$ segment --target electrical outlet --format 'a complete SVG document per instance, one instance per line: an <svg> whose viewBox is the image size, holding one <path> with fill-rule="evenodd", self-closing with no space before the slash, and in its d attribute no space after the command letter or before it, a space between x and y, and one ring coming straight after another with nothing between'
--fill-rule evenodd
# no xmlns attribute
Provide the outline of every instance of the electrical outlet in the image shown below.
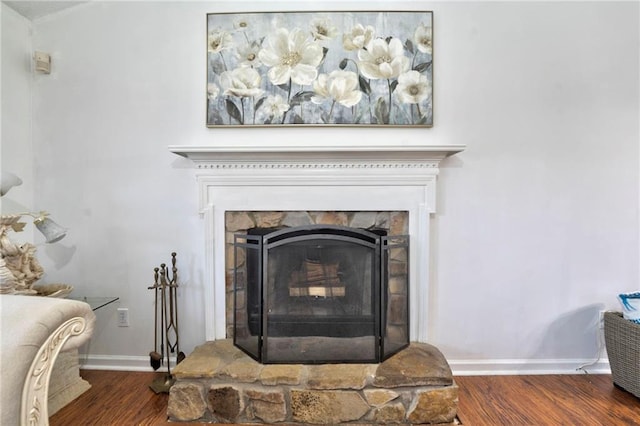
<svg viewBox="0 0 640 426"><path fill-rule="evenodd" d="M599 328L602 329L604 328L604 315L606 311L604 310L600 310L599 313Z"/></svg>
<svg viewBox="0 0 640 426"><path fill-rule="evenodd" d="M118 308L117 311L117 323L119 327L129 327L129 312L128 308Z"/></svg>

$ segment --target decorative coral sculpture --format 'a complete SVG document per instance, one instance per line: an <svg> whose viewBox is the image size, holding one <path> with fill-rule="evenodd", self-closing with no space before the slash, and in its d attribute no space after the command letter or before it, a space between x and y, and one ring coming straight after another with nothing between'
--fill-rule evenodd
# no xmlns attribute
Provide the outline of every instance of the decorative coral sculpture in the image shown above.
<svg viewBox="0 0 640 426"><path fill-rule="evenodd" d="M44 272L35 255L36 248L33 244L25 243L19 245L15 243L8 237L8 233L12 230L17 233L24 228L25 222L19 222L21 215L0 216L0 293L21 294L36 294L37 292L33 287L36 281L40 279Z"/></svg>

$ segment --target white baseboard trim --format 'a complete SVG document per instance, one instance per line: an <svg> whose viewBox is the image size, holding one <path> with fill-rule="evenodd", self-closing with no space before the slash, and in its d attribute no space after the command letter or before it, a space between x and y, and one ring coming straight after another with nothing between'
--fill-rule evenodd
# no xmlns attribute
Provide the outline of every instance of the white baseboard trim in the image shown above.
<svg viewBox="0 0 640 426"><path fill-rule="evenodd" d="M149 356L121 356L99 355L86 355L80 354L80 368L90 370L130 371L147 372L152 372L154 371L150 364L150 360ZM166 367L162 367L159 371L166 371ZM173 359L172 365L173 367L175 361Z"/></svg>
<svg viewBox="0 0 640 426"><path fill-rule="evenodd" d="M555 374L579 374L583 373L598 374L611 374L608 359L604 359L596 361L585 359L510 359L460 360L452 359L448 360L454 375L460 376L481 375L532 375ZM101 370L153 372L148 356L119 356L97 355L84 355L80 354L80 369ZM166 367L162 367L159 371L166 371ZM172 367L176 361L172 360Z"/></svg>
<svg viewBox="0 0 640 426"><path fill-rule="evenodd" d="M460 376L483 375L533 375L556 374L611 374L608 358L595 361L592 359L499 359L477 360L457 360L453 359L448 361L454 375Z"/></svg>

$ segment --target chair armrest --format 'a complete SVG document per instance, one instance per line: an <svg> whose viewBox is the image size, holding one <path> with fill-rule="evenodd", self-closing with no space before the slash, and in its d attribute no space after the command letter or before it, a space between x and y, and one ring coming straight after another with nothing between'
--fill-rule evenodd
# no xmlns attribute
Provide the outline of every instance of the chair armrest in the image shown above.
<svg viewBox="0 0 640 426"><path fill-rule="evenodd" d="M0 333L1 337L0 354L0 392L3 396L0 402L0 424L22 424L44 425L48 424L48 413L47 406L49 377L57 356L61 349L70 349L79 347L91 337L95 322L95 315L87 303L73 300L34 296L0 295Z"/></svg>

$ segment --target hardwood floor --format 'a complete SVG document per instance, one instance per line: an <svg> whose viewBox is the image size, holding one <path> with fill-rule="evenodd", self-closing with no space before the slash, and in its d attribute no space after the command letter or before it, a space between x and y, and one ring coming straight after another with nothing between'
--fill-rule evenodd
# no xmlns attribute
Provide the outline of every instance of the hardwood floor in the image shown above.
<svg viewBox="0 0 640 426"><path fill-rule="evenodd" d="M156 373L82 370L80 375L92 385L90 389L78 398L52 416L50 420L50 426L63 426L116 425L120 426L147 425L176 425L166 421L167 394L156 394L148 387Z"/></svg>
<svg viewBox="0 0 640 426"><path fill-rule="evenodd" d="M614 387L610 375L592 375L584 374L580 375L501 376L455 377L459 389L459 417L463 425L485 426L504 425L566 425L595 426L640 425L640 399L625 391Z"/></svg>
<svg viewBox="0 0 640 426"><path fill-rule="evenodd" d="M575 375L523 376L460 376L455 379L460 388L459 403L459 417L463 425L485 426L510 425L547 425L614 426L640 425L640 399L613 386L609 375ZM99 371L83 370L81 375L93 385L91 389L50 418L50 426L102 425L134 426L177 425L194 425L194 423L170 423L166 421L167 394L156 394L148 388L156 373Z"/></svg>

